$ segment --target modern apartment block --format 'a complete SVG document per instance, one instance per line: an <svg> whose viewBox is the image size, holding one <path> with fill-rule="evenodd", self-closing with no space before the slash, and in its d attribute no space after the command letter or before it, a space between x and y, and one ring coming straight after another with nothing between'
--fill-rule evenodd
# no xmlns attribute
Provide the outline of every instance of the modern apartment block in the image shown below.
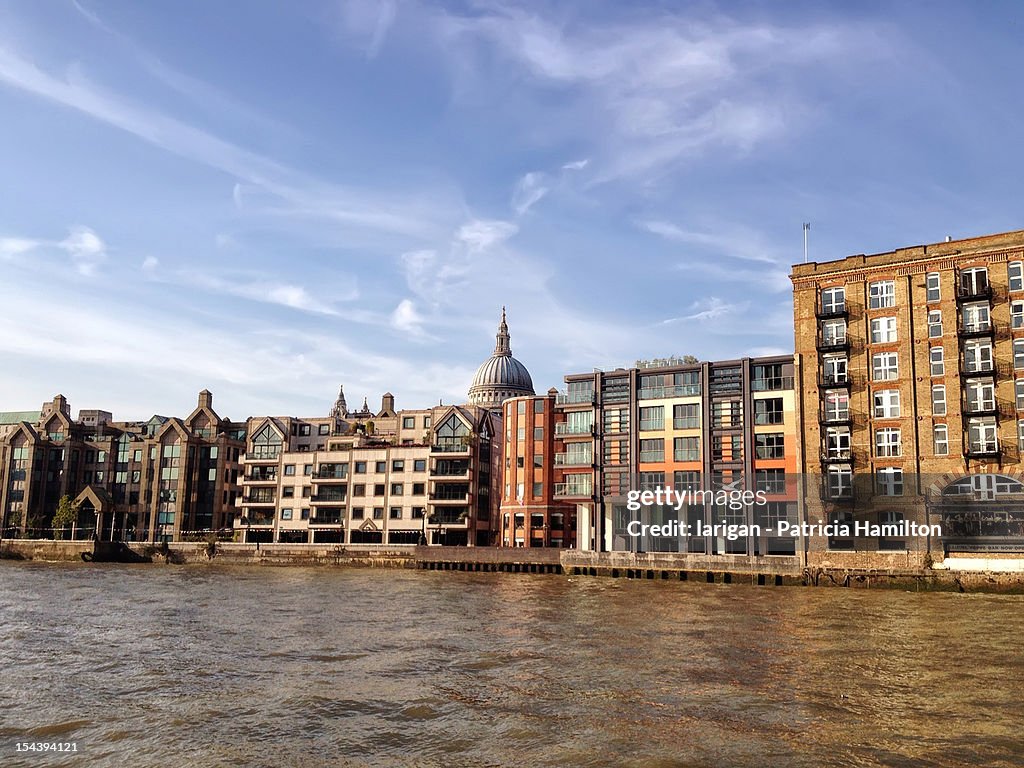
<svg viewBox="0 0 1024 768"><path fill-rule="evenodd" d="M222 419L213 409L211 392L202 391L196 409L186 418L155 416L144 422L115 422L110 411L82 410L73 421L69 404L62 394L42 406L41 412L16 415L23 418L4 418L0 433L0 507L5 535L49 529L60 498L66 494L80 504L77 528L96 532L100 537L155 542L230 528L238 489L239 460L244 444L244 425Z"/></svg>
<svg viewBox="0 0 1024 768"><path fill-rule="evenodd" d="M500 418L490 409L476 406L439 406L429 409L395 411L393 395L387 393L377 414L369 411L364 400L363 410L349 414L341 394L330 416L322 418L250 417L244 459L245 473L235 526L241 540L252 542L333 543L342 544L430 544L486 546L494 543L498 517L498 493L491 491L500 475Z"/></svg>
<svg viewBox="0 0 1024 768"><path fill-rule="evenodd" d="M899 249L890 252L793 267L796 342L804 431L801 467L807 478L805 498L808 521L941 525L941 536L864 535L821 537L808 541L808 562L860 565L916 565L964 552L1024 552L1024 482L1020 454L1024 441L1024 230L1008 233Z"/></svg>
<svg viewBox="0 0 1024 768"><path fill-rule="evenodd" d="M599 551L663 551L709 555L796 556L800 540L767 532L731 539L724 535L709 535L705 529L719 524L773 527L780 520L798 523L796 475L798 431L793 357L783 356L688 364L678 359L651 361L630 369L567 375L565 392L555 397L553 460L544 459L554 476L553 502L570 503L575 510L576 540L579 549ZM724 504L706 495L677 509L662 505L630 510L627 505L630 490L653 490L665 486L679 492L760 491L765 504ZM663 524L677 519L691 526L690 534L672 537L630 534L630 523Z"/></svg>
<svg viewBox="0 0 1024 768"><path fill-rule="evenodd" d="M556 390L551 390L547 395L512 398L504 402L504 455L500 545L519 547L576 547L576 505L556 499L555 470L569 468L592 470L593 464L592 443L558 441L566 449L556 452L555 428Z"/></svg>

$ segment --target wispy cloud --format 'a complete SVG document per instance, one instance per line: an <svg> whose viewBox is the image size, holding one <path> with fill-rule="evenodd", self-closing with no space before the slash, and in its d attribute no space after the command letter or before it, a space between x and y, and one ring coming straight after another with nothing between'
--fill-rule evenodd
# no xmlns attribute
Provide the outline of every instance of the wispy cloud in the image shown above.
<svg viewBox="0 0 1024 768"><path fill-rule="evenodd" d="M69 254L77 269L82 274L88 276L95 274L98 265L107 258L105 244L93 230L87 227L77 227L58 245Z"/></svg>
<svg viewBox="0 0 1024 768"><path fill-rule="evenodd" d="M377 56L397 15L398 8L395 0L346 0L342 5L342 17L345 30L349 35L360 41L368 58L372 59Z"/></svg>
<svg viewBox="0 0 1024 768"><path fill-rule="evenodd" d="M517 183L512 196L512 207L518 216L524 216L529 209L546 195L549 189L546 183L544 174L537 172L530 172L523 175Z"/></svg>
<svg viewBox="0 0 1024 768"><path fill-rule="evenodd" d="M510 222L498 220L486 220L476 219L462 225L458 230L456 236L457 240L465 244L473 251L481 251L487 249L512 237L518 230L518 226Z"/></svg>
<svg viewBox="0 0 1024 768"><path fill-rule="evenodd" d="M711 297L694 302L691 306L692 314L667 319L662 321L662 325L684 322L691 322L706 323L712 321L719 321L725 317L745 309L749 306L749 302L729 303L717 297Z"/></svg>
<svg viewBox="0 0 1024 768"><path fill-rule="evenodd" d="M670 222L654 220L637 221L639 228L673 242L704 247L720 255L741 260L775 265L779 263L774 247L767 243L762 236L736 225L722 225L723 232L704 232L684 229Z"/></svg>

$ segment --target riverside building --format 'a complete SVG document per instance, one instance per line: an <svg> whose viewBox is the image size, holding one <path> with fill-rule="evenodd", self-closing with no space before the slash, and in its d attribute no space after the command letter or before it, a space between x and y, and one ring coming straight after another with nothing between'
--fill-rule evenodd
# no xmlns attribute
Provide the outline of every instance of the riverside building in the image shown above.
<svg viewBox="0 0 1024 768"><path fill-rule="evenodd" d="M503 508L503 540L511 545L533 546L548 541L556 520L562 519L572 535L561 539L589 551L661 551L701 555L794 557L802 544L798 538L777 536L770 530L776 521L799 522L796 479L798 430L793 357L780 356L717 362L687 363L675 358L641 363L637 367L565 376L566 392L541 398L523 398L506 402L505 419L514 418L514 428L506 427ZM680 492L725 489L746 493L748 501L760 490L765 503L721 504L715 503L629 508L629 493L668 486ZM760 534L731 540L724 536L631 536L630 522L658 526L678 519L695 531L718 525L761 525Z"/></svg>
<svg viewBox="0 0 1024 768"><path fill-rule="evenodd" d="M58 395L36 412L0 415L0 522L5 536L30 533L51 536L53 517L61 496L69 496L80 506L75 531L95 532L101 539L118 538L135 541L172 541L231 527L238 487L240 454L244 446L244 425L220 417L213 409L213 395L205 390L200 393L196 409L186 418L155 416L145 422L116 422L107 410L82 410L74 420L66 397Z"/></svg>
<svg viewBox="0 0 1024 768"><path fill-rule="evenodd" d="M800 460L808 522L940 525L942 536L856 535L860 532L894 529L846 526L852 534L809 538L808 563L860 566L915 566L973 553L1024 554L1024 479L1020 457L1024 441L1024 230L1007 233L906 248L823 263L800 264L793 268L796 345L804 440Z"/></svg>

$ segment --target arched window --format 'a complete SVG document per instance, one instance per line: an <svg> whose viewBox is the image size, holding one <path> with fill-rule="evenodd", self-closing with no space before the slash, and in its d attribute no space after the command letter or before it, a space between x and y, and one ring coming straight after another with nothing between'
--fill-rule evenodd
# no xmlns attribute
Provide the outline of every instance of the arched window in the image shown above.
<svg viewBox="0 0 1024 768"><path fill-rule="evenodd" d="M443 449L452 450L460 450L466 446L463 439L469 432L465 424L454 414L450 414L435 430L437 438L437 445Z"/></svg>
<svg viewBox="0 0 1024 768"><path fill-rule="evenodd" d="M976 474L958 480L946 486L942 493L946 496L955 496L968 495L976 499L985 500L1008 494L1024 494L1024 484L1009 476L997 474Z"/></svg>

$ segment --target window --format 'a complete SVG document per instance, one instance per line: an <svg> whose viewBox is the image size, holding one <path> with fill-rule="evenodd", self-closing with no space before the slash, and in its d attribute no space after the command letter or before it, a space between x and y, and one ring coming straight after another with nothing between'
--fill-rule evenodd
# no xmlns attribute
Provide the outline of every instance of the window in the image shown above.
<svg viewBox="0 0 1024 768"><path fill-rule="evenodd" d="M897 390L881 390L874 393L874 416L877 418L899 418L900 414L900 392Z"/></svg>
<svg viewBox="0 0 1024 768"><path fill-rule="evenodd" d="M386 473L386 461L376 461L375 464L375 473Z"/></svg>
<svg viewBox="0 0 1024 768"><path fill-rule="evenodd" d="M364 508L360 507L353 507L351 511L351 515L352 519L363 519L364 515Z"/></svg>
<svg viewBox="0 0 1024 768"><path fill-rule="evenodd" d="M939 376L944 375L944 352L943 347L932 347L930 350L930 374L933 376Z"/></svg>
<svg viewBox="0 0 1024 768"><path fill-rule="evenodd" d="M974 303L964 305L962 312L962 320L964 332L980 332L989 330L991 326L990 321L990 308L988 303Z"/></svg>
<svg viewBox="0 0 1024 768"><path fill-rule="evenodd" d="M311 496L312 486L302 486L302 498L310 498Z"/></svg>
<svg viewBox="0 0 1024 768"><path fill-rule="evenodd" d="M896 328L896 317L884 317L871 319L871 343L890 343L897 341Z"/></svg>
<svg viewBox="0 0 1024 768"><path fill-rule="evenodd" d="M926 276L926 302L936 302L940 300L940 273L928 273Z"/></svg>
<svg viewBox="0 0 1024 768"><path fill-rule="evenodd" d="M412 495L423 495L425 492L425 483L413 483L412 488Z"/></svg>
<svg viewBox="0 0 1024 768"><path fill-rule="evenodd" d="M1024 301L1017 300L1010 303L1011 321L1011 327L1014 329L1024 328Z"/></svg>
<svg viewBox="0 0 1024 768"><path fill-rule="evenodd" d="M378 520L383 519L384 513L384 507L373 507L373 518Z"/></svg>
<svg viewBox="0 0 1024 768"><path fill-rule="evenodd" d="M834 391L826 392L825 401L825 415L826 421L845 421L849 419L849 397L846 392Z"/></svg>
<svg viewBox="0 0 1024 768"><path fill-rule="evenodd" d="M319 435L330 435L330 424L321 424L318 429Z"/></svg>
<svg viewBox="0 0 1024 768"><path fill-rule="evenodd" d="M413 507L411 515L412 519L422 519L425 514L425 507Z"/></svg>
<svg viewBox="0 0 1024 768"><path fill-rule="evenodd" d="M539 482L534 482L532 485L532 494L533 498L540 498L543 494L543 483Z"/></svg>
<svg viewBox="0 0 1024 768"><path fill-rule="evenodd" d="M295 476L296 472L296 465L284 465L284 476Z"/></svg>
<svg viewBox="0 0 1024 768"><path fill-rule="evenodd" d="M901 432L899 428L884 428L875 431L876 457L898 457L902 455Z"/></svg>
<svg viewBox="0 0 1024 768"><path fill-rule="evenodd" d="M403 495L404 491L404 485L401 483L392 483L390 490L392 495Z"/></svg>
<svg viewBox="0 0 1024 768"><path fill-rule="evenodd" d="M399 507L391 507L389 515L390 519L402 519L402 509Z"/></svg>
<svg viewBox="0 0 1024 768"><path fill-rule="evenodd" d="M526 410L526 406L525 401L521 400L517 404L517 413L521 415L525 414Z"/></svg>
<svg viewBox="0 0 1024 768"><path fill-rule="evenodd" d="M524 427L519 427L517 430L517 440L521 442L525 440L526 428Z"/></svg>
<svg viewBox="0 0 1024 768"><path fill-rule="evenodd" d="M664 428L664 406L655 406L653 407L640 407L640 430L659 430Z"/></svg>
<svg viewBox="0 0 1024 768"><path fill-rule="evenodd" d="M421 472L426 471L426 459L414 459L414 472Z"/></svg>
<svg viewBox="0 0 1024 768"><path fill-rule="evenodd" d="M307 424L301 424L299 430L299 436L309 436L311 433L311 425Z"/></svg>
<svg viewBox="0 0 1024 768"><path fill-rule="evenodd" d="M295 490L293 486L286 486L282 488L282 498L294 498L294 490Z"/></svg>
<svg viewBox="0 0 1024 768"><path fill-rule="evenodd" d="M850 459L851 435L849 427L829 427L826 431L826 454L828 458L835 459Z"/></svg>
<svg viewBox="0 0 1024 768"><path fill-rule="evenodd" d="M413 429L415 426L415 417L407 416L403 418L403 424L402 422L403 429Z"/></svg>
<svg viewBox="0 0 1024 768"><path fill-rule="evenodd" d="M937 310L928 311L928 317L927 321L928 327L928 336L931 338L938 338L942 336L942 322L941 311Z"/></svg>
<svg viewBox="0 0 1024 768"><path fill-rule="evenodd" d="M699 438L695 437L674 438L674 461L698 461L700 457Z"/></svg>
<svg viewBox="0 0 1024 768"><path fill-rule="evenodd" d="M302 508L300 511L300 520L306 521L310 519L310 512L309 508Z"/></svg>
<svg viewBox="0 0 1024 768"><path fill-rule="evenodd" d="M821 328L823 345L830 346L836 346L845 344L847 333L847 325L845 320L839 320L835 321L823 322Z"/></svg>
<svg viewBox="0 0 1024 768"><path fill-rule="evenodd" d="M948 437L948 427L944 424L936 424L933 428L933 442L935 455L940 456L948 455L949 448Z"/></svg>
<svg viewBox="0 0 1024 768"><path fill-rule="evenodd" d="M664 461L664 439L646 439L640 441L640 462L659 462Z"/></svg>
<svg viewBox="0 0 1024 768"><path fill-rule="evenodd" d="M840 313L845 311L845 287L833 287L822 290L821 297L822 311L826 314Z"/></svg>
<svg viewBox="0 0 1024 768"><path fill-rule="evenodd" d="M1018 370L1024 369L1024 339L1015 339L1013 343L1013 350L1014 368Z"/></svg>
<svg viewBox="0 0 1024 768"><path fill-rule="evenodd" d="M845 466L830 466L827 471L826 478L826 493L829 498L849 498L853 495L852 480L852 468Z"/></svg>
<svg viewBox="0 0 1024 768"><path fill-rule="evenodd" d="M393 459L392 462L392 472L404 472L404 459Z"/></svg>
<svg viewBox="0 0 1024 768"><path fill-rule="evenodd" d="M673 427L676 429L686 429L699 428L700 424L700 405L695 403L693 404L682 404L674 406L673 415Z"/></svg>
<svg viewBox="0 0 1024 768"><path fill-rule="evenodd" d="M535 454L533 458L533 466L536 468L543 468L543 454Z"/></svg>
<svg viewBox="0 0 1024 768"><path fill-rule="evenodd" d="M966 411L975 413L995 410L995 392L994 383L990 381L969 381L965 389L966 399Z"/></svg>
<svg viewBox="0 0 1024 768"><path fill-rule="evenodd" d="M366 496L366 484L353 484L352 488L352 492L354 496Z"/></svg>
<svg viewBox="0 0 1024 768"><path fill-rule="evenodd" d="M754 400L755 410L755 424L761 425L772 424L782 424L784 419L782 398L767 398Z"/></svg>
<svg viewBox="0 0 1024 768"><path fill-rule="evenodd" d="M992 346L990 342L966 342L964 345L964 370L968 373L975 373L988 372L993 370L993 359Z"/></svg>
<svg viewBox="0 0 1024 768"><path fill-rule="evenodd" d="M998 449L997 425L994 417L968 419L968 431L969 451L976 453L995 453Z"/></svg>
<svg viewBox="0 0 1024 768"><path fill-rule="evenodd" d="M303 467L303 472L304 476L311 476L313 472L313 464L304 464Z"/></svg>
<svg viewBox="0 0 1024 768"><path fill-rule="evenodd" d="M785 457L784 446L784 435L781 433L765 433L763 434L755 434L755 454L758 459L781 459Z"/></svg>
<svg viewBox="0 0 1024 768"><path fill-rule="evenodd" d="M982 295L988 291L989 287L987 272L987 268L983 267L977 267L963 270L960 274L960 292L962 296L975 296Z"/></svg>
<svg viewBox="0 0 1024 768"><path fill-rule="evenodd" d="M895 281L884 281L874 282L869 285L869 309L876 309L887 308L895 306Z"/></svg>
<svg viewBox="0 0 1024 768"><path fill-rule="evenodd" d="M367 462L363 461L356 461L354 471L356 473L365 474L367 471Z"/></svg>
<svg viewBox="0 0 1024 768"><path fill-rule="evenodd" d="M1024 420L1020 420L1022 421L1018 421L1018 449L1024 449Z"/></svg>
<svg viewBox="0 0 1024 768"><path fill-rule="evenodd" d="M281 509L280 516L280 520L291 520L293 515L293 510L290 508Z"/></svg>
<svg viewBox="0 0 1024 768"><path fill-rule="evenodd" d="M533 408L535 414L543 414L544 410L544 400L539 398L534 401L534 410Z"/></svg>
<svg viewBox="0 0 1024 768"><path fill-rule="evenodd" d="M872 376L874 381L879 381L894 380L898 378L898 355L894 352L889 352L885 353L878 353L872 356Z"/></svg>
<svg viewBox="0 0 1024 768"><path fill-rule="evenodd" d="M384 496L386 487L385 484L374 484L374 496Z"/></svg>
<svg viewBox="0 0 1024 768"><path fill-rule="evenodd" d="M543 441L543 427L535 427L533 437L534 441Z"/></svg>
<svg viewBox="0 0 1024 768"><path fill-rule="evenodd" d="M1009 262L1007 266L1008 272L1008 279L1009 291L1014 292L1024 290L1024 262Z"/></svg>
<svg viewBox="0 0 1024 768"><path fill-rule="evenodd" d="M932 407L933 415L939 416L943 416L947 414L946 399L946 389L945 385L936 385L932 387Z"/></svg>
<svg viewBox="0 0 1024 768"><path fill-rule="evenodd" d="M840 384L845 384L848 379L848 358L844 355L825 355L822 360L823 370L823 385L827 387Z"/></svg>
<svg viewBox="0 0 1024 768"><path fill-rule="evenodd" d="M786 492L785 469L758 469L755 474L756 490L764 492L768 494L782 494Z"/></svg>
<svg viewBox="0 0 1024 768"><path fill-rule="evenodd" d="M885 496L903 496L903 472L901 468L882 468L877 470L876 476L877 494Z"/></svg>

